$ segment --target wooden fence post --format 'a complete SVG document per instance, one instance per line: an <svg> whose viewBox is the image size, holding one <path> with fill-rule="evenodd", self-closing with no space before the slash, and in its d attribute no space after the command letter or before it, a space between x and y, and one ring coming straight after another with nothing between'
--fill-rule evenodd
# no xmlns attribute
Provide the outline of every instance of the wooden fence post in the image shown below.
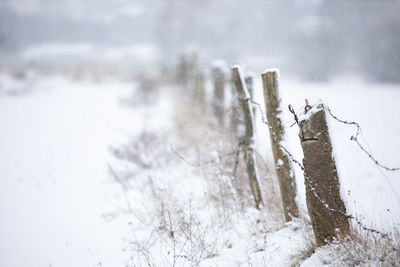
<svg viewBox="0 0 400 267"><path fill-rule="evenodd" d="M239 138L243 136L243 126L242 128L243 115L240 106L238 98L238 94L236 90L235 86L233 82L233 78L232 76L231 83L232 84L231 91L231 109L230 107L231 114L231 118L230 123L231 131L233 136Z"/></svg>
<svg viewBox="0 0 400 267"><path fill-rule="evenodd" d="M195 81L197 73L198 65L198 56L196 52L190 52L192 53L188 53L187 56L188 77L190 89L194 89Z"/></svg>
<svg viewBox="0 0 400 267"><path fill-rule="evenodd" d="M191 53L187 55L188 60L187 65L187 84L190 90L191 90L192 96L198 99L198 103L204 108L206 99L205 101L206 96L205 87L205 79L204 74L201 68L198 55L196 52L191 52Z"/></svg>
<svg viewBox="0 0 400 267"><path fill-rule="evenodd" d="M197 100L198 98L201 107L205 107L206 98L205 79L204 74L200 67L201 66L198 66L195 73L194 82L194 86L195 96Z"/></svg>
<svg viewBox="0 0 400 267"><path fill-rule="evenodd" d="M215 61L212 67L212 73L213 85L214 97L212 101L213 109L215 115L219 123L223 128L225 124L225 110L224 106L225 96L225 90L226 74L224 66L225 65L221 62L216 63Z"/></svg>
<svg viewBox="0 0 400 267"><path fill-rule="evenodd" d="M333 240L334 237L341 236L345 236L349 231L349 221L346 215L346 209L343 201L340 196L340 186L335 161L332 155L332 147L327 125L325 110L322 103L317 104L312 107L306 103L304 114L299 120L301 146L303 150L304 156L303 163L305 171L306 198L308 210L312 223L317 245L321 246Z"/></svg>
<svg viewBox="0 0 400 267"><path fill-rule="evenodd" d="M179 59L176 71L176 77L175 77L177 84L183 85L185 86L187 85L188 77L188 67L187 56L186 54L182 54Z"/></svg>
<svg viewBox="0 0 400 267"><path fill-rule="evenodd" d="M231 68L232 74L232 82L235 88L236 88L238 100L243 113L245 125L245 136L243 147L248 175L249 177L250 185L257 208L260 209L263 203L260 189L254 149L254 119L250 97L246 87L242 76L241 71L239 66L236 65Z"/></svg>
<svg viewBox="0 0 400 267"><path fill-rule="evenodd" d="M250 95L251 100L254 101L254 76L252 74L248 74L246 75L245 76L245 83L247 88ZM256 108L257 107L253 106L253 114L255 120L256 114Z"/></svg>
<svg viewBox="0 0 400 267"><path fill-rule="evenodd" d="M296 187L295 174L287 154L281 149L281 145L284 139L284 130L281 119L282 110L281 109L281 100L279 95L278 80L278 72L275 70L268 70L262 74L263 88L267 117L269 127L270 137L276 171L281 194L284 214L286 222L292 220L292 217L299 217L298 207L295 200L296 194Z"/></svg>

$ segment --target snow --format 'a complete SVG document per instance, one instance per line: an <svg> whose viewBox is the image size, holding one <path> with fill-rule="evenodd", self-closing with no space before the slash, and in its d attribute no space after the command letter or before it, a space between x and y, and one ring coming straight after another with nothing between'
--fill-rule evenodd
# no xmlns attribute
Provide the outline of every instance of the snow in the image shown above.
<svg viewBox="0 0 400 267"><path fill-rule="evenodd" d="M212 155L213 160L217 163L221 162L220 161L219 159L219 155L218 151L213 151L211 155Z"/></svg>
<svg viewBox="0 0 400 267"><path fill-rule="evenodd" d="M178 219L194 221L199 231L204 231L206 245L215 239L217 255L202 260L199 266L287 266L306 247L313 232L301 219L286 224L272 217L266 206L261 213L252 207L220 224L217 211L210 207L208 199L212 197L210 186L203 176L209 175L212 182L228 184L232 181L216 167L223 163L223 153L211 149L206 156L210 157L216 169L207 174L208 169L197 168L191 154L182 147L182 136L171 136L178 127L195 127L196 123L176 124L174 96L169 88L162 87L159 99L148 105L134 98L136 82L72 80L61 77L38 76L32 73L23 78L2 73L0 77L0 122L3 126L0 141L0 170L3 177L0 181L0 213L4 215L0 223L0 252L0 266L125 266L129 260L129 248L124 240L132 241L132 237L145 240L153 227L161 227L153 217L145 217L149 210L159 204L150 202L147 196L161 197L163 207L176 209L179 217L170 219L176 223ZM284 145L289 145L292 153L301 163L302 155L297 126L288 127L294 123L293 115L285 108L291 103L298 114L304 110L304 98L319 98L340 118L358 122L364 130L360 140L382 163L397 168L400 148L397 101L400 97L399 85L378 85L351 80L340 80L330 83L308 83L282 79L280 89L283 111L282 118L287 134ZM398 227L400 178L399 172L386 172L377 167L349 138L357 131L353 126L345 125L331 119L329 125L342 187L348 212L355 215L366 225L385 231ZM157 135L143 156L146 161L154 164L155 168L143 171L128 161L116 161L109 148L128 144L144 132ZM123 193L118 185L110 180L108 165L120 170L140 172L135 178L131 191ZM255 149L272 163L267 129L258 116ZM318 250L316 254L304 262L302 266L314 266L324 264L324 259L329 258L334 266L329 246ZM296 166L297 198L301 210L306 210L304 182L302 172ZM139 216L119 216L111 220L110 214L119 211L128 199ZM151 249L158 253L155 262L166 264L163 257L167 241L159 239ZM260 81L256 79L256 98L263 108ZM134 227L139 220L145 220L147 227L138 229ZM171 147L184 157L186 162L182 160L172 151ZM269 179L267 174L259 173L263 181ZM164 157L156 157L150 153L161 153ZM149 180L154 186L148 189ZM185 103L179 98L180 105Z"/></svg>
<svg viewBox="0 0 400 267"><path fill-rule="evenodd" d="M290 265L292 258L298 250L304 249L304 232L308 230L299 228L299 224L296 222L294 223L287 223L281 228L274 228L268 229L265 237L261 239L261 242L258 253L254 251L254 239L246 237L249 233L242 233L244 236L236 236L233 242L235 245L230 249L224 251L220 257L218 257L204 261L200 266L286 266Z"/></svg>
<svg viewBox="0 0 400 267"><path fill-rule="evenodd" d="M265 70L261 73L263 74L272 73L276 73L277 75L278 81L280 77L280 70L277 68L269 68Z"/></svg>
<svg viewBox="0 0 400 267"><path fill-rule="evenodd" d="M322 100L318 100L310 101L307 99L307 102L310 107L310 109L304 109L298 116L298 118L299 122L304 121L308 121L311 117L314 114L323 109Z"/></svg>
<svg viewBox="0 0 400 267"><path fill-rule="evenodd" d="M277 168L279 168L283 166L283 162L282 159L279 158L277 162Z"/></svg>
<svg viewBox="0 0 400 267"><path fill-rule="evenodd" d="M126 109L121 109L118 104L119 97L131 90L132 85L120 83L98 84L91 82L76 82L60 78L43 78L37 77L38 81L31 89L31 93L16 97L0 96L0 122L3 126L0 141L0 169L2 176L0 183L0 213L3 214L0 223L0 234L1 266L92 266L100 262L105 265L122 266L124 257L122 239L128 230L127 221L123 218L107 223L101 216L114 208L110 200L115 192L110 185L107 174L108 148L109 144L124 140L124 131L134 132L134 127L125 123L128 119L140 123L140 118Z"/></svg>

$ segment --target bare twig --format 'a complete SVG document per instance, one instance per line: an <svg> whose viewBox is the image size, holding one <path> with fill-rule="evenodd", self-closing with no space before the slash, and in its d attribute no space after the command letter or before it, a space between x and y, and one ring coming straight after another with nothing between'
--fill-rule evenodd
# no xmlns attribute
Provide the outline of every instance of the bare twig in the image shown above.
<svg viewBox="0 0 400 267"><path fill-rule="evenodd" d="M177 157L188 165L195 168L203 167L204 166L214 164L216 164L219 163L215 160L206 161L201 163L195 163L191 162L188 160L181 154L176 150L174 148L171 144L170 146L170 149ZM238 150L239 149L235 149L235 151L229 152L218 156L221 158L224 158L232 155L236 155ZM239 143L238 146L243 144Z"/></svg>

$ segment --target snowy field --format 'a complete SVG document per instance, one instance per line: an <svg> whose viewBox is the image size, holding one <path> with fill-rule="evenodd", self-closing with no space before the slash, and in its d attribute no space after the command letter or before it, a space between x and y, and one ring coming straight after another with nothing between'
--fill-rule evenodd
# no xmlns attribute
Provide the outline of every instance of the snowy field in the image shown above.
<svg viewBox="0 0 400 267"><path fill-rule="evenodd" d="M128 109L120 108L119 98L133 89L134 83L77 81L70 80L60 77L43 77L32 75L25 80L16 80L2 73L0 81L0 119L2 126L0 142L0 168L2 175L0 190L0 213L2 214L0 222L0 266L124 266L123 238L128 230L127 221L122 218L108 222L102 216L113 209L113 190L108 178L109 145L133 133L139 125L140 117Z"/></svg>
<svg viewBox="0 0 400 267"><path fill-rule="evenodd" d="M153 132L172 128L174 123L170 111L174 102L171 95L166 94L147 109L136 100L136 106L126 106L123 100L129 99L133 90L141 90L135 82L73 80L62 77L48 77L31 74L21 80L6 74L0 74L0 122L2 126L0 142L0 214L0 266L16 267L21 266L126 266L129 260L125 240L131 236L130 216L119 216L111 220L105 215L116 211L122 198L120 189L110 178L108 165L114 160L109 146L117 146L129 142L131 137L139 135L144 127ZM290 103L299 111L303 107L305 98L321 98L339 118L360 123L363 133L362 142L382 164L392 167L400 167L400 142L398 138L400 131L399 111L396 104L400 98L400 86L371 84L362 81L349 79L327 83L316 84L287 81L282 77L281 90L284 107ZM377 167L349 138L357 132L354 127L331 120L330 125L344 198L349 212L355 215L367 225L383 231L389 231L398 226L400 215L400 172L387 172ZM252 262L254 266L286 266L289 259L303 243L302 234L295 231L296 225L290 224L267 235L263 252L237 255L256 237L232 234L232 249L222 249L218 257L205 260L203 266L245 266ZM288 129L288 139L291 148L297 159L302 159L297 126L289 127L293 122L291 115L285 108L285 124ZM265 126L258 122L258 149L267 159L271 159ZM183 167L168 171L164 182L180 184L180 175L190 173ZM297 174L298 192L298 202L305 208L304 182L298 170ZM314 256L306 266L320 265L319 258ZM203 185L192 183L194 198ZM174 164L185 164L178 159Z"/></svg>

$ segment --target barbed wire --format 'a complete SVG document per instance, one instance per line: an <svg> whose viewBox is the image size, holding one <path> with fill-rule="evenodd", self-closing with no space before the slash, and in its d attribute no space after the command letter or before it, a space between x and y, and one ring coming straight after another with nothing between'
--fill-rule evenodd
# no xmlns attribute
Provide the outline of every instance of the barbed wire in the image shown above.
<svg viewBox="0 0 400 267"><path fill-rule="evenodd" d="M199 163L195 163L191 162L188 160L171 145L170 144L170 149L177 157L188 165L194 168L199 168L205 166L214 164L218 164L218 160L215 160L215 159ZM228 152L217 156L221 159L232 155L236 155L238 152L240 148L244 143L242 142L240 142L234 151Z"/></svg>
<svg viewBox="0 0 400 267"><path fill-rule="evenodd" d="M327 105L323 105L323 106L328 112L332 118L341 123L348 125L353 125L355 126L357 130L356 134L350 137L350 140L356 142L359 147L376 165L385 170L390 171L400 171L400 167L389 167L382 164L373 156L371 152L370 152L359 142L358 137L361 133L362 135L362 130L360 126L357 122L352 122L345 120L340 119L332 113L331 109Z"/></svg>
<svg viewBox="0 0 400 267"><path fill-rule="evenodd" d="M232 175L236 180L239 163L240 155L242 151L242 146L246 144L249 141L245 140L243 140L238 143L233 151L225 153L217 156L222 159L229 156L234 155L234 165L232 171ZM183 155L176 150L174 148L171 144L170 149L177 157L188 165L194 168L199 168L208 165L216 164L219 163L215 160L211 160L204 162L195 164L186 159ZM254 152L258 153L257 151ZM266 164L265 162L262 163ZM263 160L262 157L261 160Z"/></svg>
<svg viewBox="0 0 400 267"><path fill-rule="evenodd" d="M302 170L305 180L308 184L312 193L319 203L325 208L330 211L334 213L340 214L348 219L352 220L364 230L373 233L380 235L383 238L385 238L392 242L392 239L389 234L366 226L358 219L353 215L340 210L335 209L330 207L318 194L310 178L307 174L304 167L287 148L277 141L273 133L271 125L268 122L264 112L261 107L260 104L254 101L250 101L257 106L261 115L261 119L264 124L267 125L271 133L271 136L274 142L276 142L281 149L282 149L292 162L296 164ZM294 114L294 119L298 125L298 116L290 105L289 111ZM353 124L355 123L350 123ZM361 127L360 130L361 132Z"/></svg>
<svg viewBox="0 0 400 267"><path fill-rule="evenodd" d="M380 235L381 237L392 241L392 239L389 234L366 226L366 225L352 214L330 207L327 202L320 197L317 192L310 177L307 174L304 167L286 147L276 140L276 139L271 126L268 122L265 114L262 109L260 104L252 100L250 100L253 105L256 105L259 110L261 116L261 120L263 124L267 125L271 133L272 138L284 152L288 157L290 161L291 161L299 167L303 173L306 183L308 184L313 195L322 206L326 209L333 213L341 215L350 220L352 220L362 229L369 232ZM235 159L233 171L233 174L235 177L238 165L241 147L245 144L246 140L241 140L237 145L235 150L219 156L221 158L232 155L235 155ZM179 158L187 164L191 166L196 168L211 164L216 164L217 160L213 160L197 164L195 164L189 161L182 155L178 152L170 144L170 150ZM327 109L330 115L336 120L342 123L350 125L355 125L357 128L357 133L350 139L358 142L359 143L357 138L362 131L358 123L342 120L333 115L330 109L328 107ZM289 111L293 114L294 118L295 124L299 124L299 120L297 115L293 108L289 105ZM396 170L399 168L390 168L383 166L378 162L380 167L391 170ZM371 155L371 158L376 162L375 158Z"/></svg>

